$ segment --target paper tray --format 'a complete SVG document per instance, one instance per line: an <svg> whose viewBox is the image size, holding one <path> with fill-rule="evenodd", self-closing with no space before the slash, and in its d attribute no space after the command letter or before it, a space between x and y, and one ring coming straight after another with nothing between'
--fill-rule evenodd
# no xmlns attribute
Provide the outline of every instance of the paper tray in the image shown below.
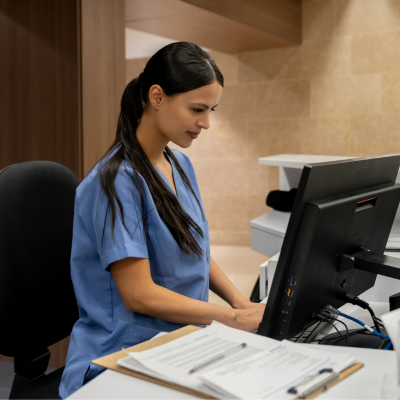
<svg viewBox="0 0 400 400"><path fill-rule="evenodd" d="M126 353L122 351L117 352L93 361L91 362L97 365L141 379L167 387L176 390L196 396L205 399L215 399L215 398L185 387L160 380L141 373L139 373L123 367L117 364L118 359L126 357ZM155 339L144 342L126 349L129 352L139 352L153 348L169 342L196 331L203 328L193 326L186 326ZM329 388L335 385L353 373L362 368L364 364L356 363L339 374L339 379L328 386ZM309 397L309 399L313 399L323 392L322 390Z"/></svg>

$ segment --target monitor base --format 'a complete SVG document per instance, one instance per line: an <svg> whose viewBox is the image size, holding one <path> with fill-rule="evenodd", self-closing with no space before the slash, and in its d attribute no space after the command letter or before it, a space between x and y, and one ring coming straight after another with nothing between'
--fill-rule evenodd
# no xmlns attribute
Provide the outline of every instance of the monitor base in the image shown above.
<svg viewBox="0 0 400 400"><path fill-rule="evenodd" d="M368 348L373 349L383 349L387 345L388 341L370 333L367 329L349 329L349 333L348 344L349 347ZM340 331L343 338L336 332L328 335L319 340L319 344L324 345L343 346L347 346L347 332L344 330ZM386 335L386 333L382 328L382 333Z"/></svg>

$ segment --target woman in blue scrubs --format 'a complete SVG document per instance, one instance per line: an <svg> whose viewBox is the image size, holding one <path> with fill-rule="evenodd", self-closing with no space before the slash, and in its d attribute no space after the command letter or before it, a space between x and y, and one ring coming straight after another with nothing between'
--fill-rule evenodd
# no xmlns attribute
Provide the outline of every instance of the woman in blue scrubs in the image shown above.
<svg viewBox="0 0 400 400"><path fill-rule="evenodd" d="M67 360L60 387L60 396L64 399L104 370L90 361L150 339L161 332L169 332L190 324L204 326L215 320L235 328L255 332L262 318L264 305L252 303L238 291L210 256L208 225L193 167L187 155L168 148L169 141L185 149L210 125L210 113L215 110L223 89L223 77L215 63L205 51L192 43L181 42L168 45L157 52L148 62L143 72L128 84L123 94L116 138L112 146L81 183L76 191L71 264L71 274L79 309L79 318L72 331ZM209 288L230 304L232 308L207 303Z"/></svg>

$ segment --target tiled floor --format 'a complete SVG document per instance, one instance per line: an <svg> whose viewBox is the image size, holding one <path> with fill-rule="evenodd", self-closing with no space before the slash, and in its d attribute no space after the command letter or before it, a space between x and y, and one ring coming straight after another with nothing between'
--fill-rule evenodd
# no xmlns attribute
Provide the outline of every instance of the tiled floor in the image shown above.
<svg viewBox="0 0 400 400"><path fill-rule="evenodd" d="M229 246L211 245L211 255L216 262L238 289L245 295L249 297L259 275L259 265L263 263L269 258L259 253L254 251L249 247L235 246ZM228 304L210 291L209 302L227 306Z"/></svg>
<svg viewBox="0 0 400 400"><path fill-rule="evenodd" d="M0 399L7 399L9 398L10 390L12 384L14 373L14 367L13 363L6 361L0 361Z"/></svg>
<svg viewBox="0 0 400 400"><path fill-rule="evenodd" d="M7 361L0 361L0 399L9 399L12 384L14 377L14 366L13 362ZM47 373L54 371L54 368L48 368L46 372Z"/></svg>
<svg viewBox="0 0 400 400"><path fill-rule="evenodd" d="M259 274L259 265L268 258L252 250L248 247L232 246L219 246L215 245L211 247L211 255L217 263L229 278L242 293L249 297ZM0 399L8 399L14 375L13 363L5 361L0 361ZM226 306L227 304L217 296L210 292L209 302Z"/></svg>

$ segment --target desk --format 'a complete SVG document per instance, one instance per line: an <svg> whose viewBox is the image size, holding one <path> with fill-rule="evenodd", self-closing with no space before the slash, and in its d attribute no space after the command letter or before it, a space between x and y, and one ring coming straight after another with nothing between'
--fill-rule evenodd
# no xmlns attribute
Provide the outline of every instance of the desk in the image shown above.
<svg viewBox="0 0 400 400"><path fill-rule="evenodd" d="M396 367L396 360L395 353L391 351L353 348L334 346L320 346L312 344L305 344L301 346L311 346L318 351L329 350L333 349L335 352L350 353L354 355L357 361L366 364L363 368L318 397L318 399L380 399L381 382L384 374L393 372ZM141 399L197 399L196 397L136 378L110 370L107 370L101 374L69 397L69 399ZM371 325L369 313L365 310L348 308L347 312ZM389 310L388 303L370 303L378 317ZM353 327L349 320L348 327Z"/></svg>
<svg viewBox="0 0 400 400"><path fill-rule="evenodd" d="M318 399L380 399L380 394L381 384L384 373L388 373L393 372L396 367L395 353L392 351L376 350L314 345L305 345L310 346L317 350L327 350L333 347L335 352L351 352L358 361L366 364L363 368L318 397ZM69 397L69 399L176 399L199 399L190 395L119 373L111 370L107 370L101 374Z"/></svg>

